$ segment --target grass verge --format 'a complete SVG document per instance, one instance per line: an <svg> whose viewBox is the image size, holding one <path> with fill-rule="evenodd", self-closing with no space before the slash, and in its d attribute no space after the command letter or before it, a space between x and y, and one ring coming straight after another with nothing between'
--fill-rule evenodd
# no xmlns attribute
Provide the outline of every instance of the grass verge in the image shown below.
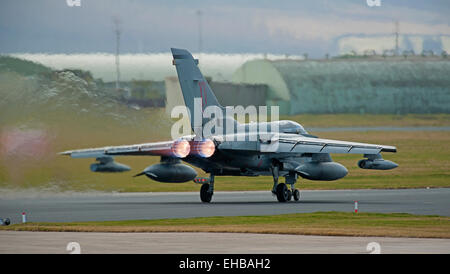
<svg viewBox="0 0 450 274"><path fill-rule="evenodd" d="M320 212L314 213L304 213L262 216L205 217L195 218L148 220L109 221L97 222L51 223L38 223L18 224L0 228L0 230L27 231L87 232L221 232L244 233L281 234L334 236L365 236L398 237L439 238L450 238L450 217L415 215L399 213L391 213L387 214L373 213Z"/></svg>

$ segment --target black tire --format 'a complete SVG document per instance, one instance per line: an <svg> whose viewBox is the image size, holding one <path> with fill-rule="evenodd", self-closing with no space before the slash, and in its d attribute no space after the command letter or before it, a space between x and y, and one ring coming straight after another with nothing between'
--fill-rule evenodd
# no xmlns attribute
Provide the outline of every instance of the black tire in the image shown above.
<svg viewBox="0 0 450 274"><path fill-rule="evenodd" d="M212 193L211 193L208 191L210 186L209 185L209 184L204 183L206 184L202 184L200 191L200 197L202 202L206 203L210 203L212 198Z"/></svg>
<svg viewBox="0 0 450 274"><path fill-rule="evenodd" d="M287 201L291 201L293 195L291 190L288 190L288 194Z"/></svg>
<svg viewBox="0 0 450 274"><path fill-rule="evenodd" d="M300 191L297 189L295 189L293 193L293 196L295 201L299 201L300 199Z"/></svg>
<svg viewBox="0 0 450 274"><path fill-rule="evenodd" d="M288 199L288 191L289 191L286 185L287 184L281 183L279 185L278 183L276 190L277 198L279 202L286 202Z"/></svg>

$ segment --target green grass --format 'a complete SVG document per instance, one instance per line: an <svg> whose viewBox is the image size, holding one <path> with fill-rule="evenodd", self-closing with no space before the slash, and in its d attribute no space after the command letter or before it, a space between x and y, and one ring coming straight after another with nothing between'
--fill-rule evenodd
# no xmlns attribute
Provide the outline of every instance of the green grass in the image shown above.
<svg viewBox="0 0 450 274"><path fill-rule="evenodd" d="M312 235L361 236L417 237L442 238L450 238L450 217L429 216L393 213L388 214L376 213L319 212L318 212L316 213L306 213L260 216L214 217L175 219L144 220L62 223L36 223L20 224L0 227L1 230L32 231L76 231L99 232L221 232L266 233Z"/></svg>

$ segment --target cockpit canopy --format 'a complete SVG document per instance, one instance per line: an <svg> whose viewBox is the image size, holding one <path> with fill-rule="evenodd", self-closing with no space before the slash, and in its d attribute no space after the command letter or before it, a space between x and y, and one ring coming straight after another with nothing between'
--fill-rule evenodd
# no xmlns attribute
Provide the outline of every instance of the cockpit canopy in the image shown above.
<svg viewBox="0 0 450 274"><path fill-rule="evenodd" d="M283 133L302 134L308 134L304 128L303 127L303 126L296 122L288 120L281 120L283 121L278 121L279 131L279 132Z"/></svg>
<svg viewBox="0 0 450 274"><path fill-rule="evenodd" d="M253 127L252 129L252 125L255 126L257 125L253 123L245 124L245 130L248 131L259 130L262 132L275 132L291 134L296 134L309 135L305 129L304 130L303 126L296 122L288 120L280 120L282 121L266 122L262 122L258 124L258 127Z"/></svg>

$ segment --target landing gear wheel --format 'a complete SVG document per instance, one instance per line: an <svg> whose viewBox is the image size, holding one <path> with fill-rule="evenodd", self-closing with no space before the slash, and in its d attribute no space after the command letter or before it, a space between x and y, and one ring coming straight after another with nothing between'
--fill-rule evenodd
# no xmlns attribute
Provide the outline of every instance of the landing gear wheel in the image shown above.
<svg viewBox="0 0 450 274"><path fill-rule="evenodd" d="M288 190L288 194L287 201L291 201L293 195L291 190Z"/></svg>
<svg viewBox="0 0 450 274"><path fill-rule="evenodd" d="M278 185L276 189L277 198L279 202L284 202L288 201L289 193L289 191L286 185L287 184L282 183L278 184Z"/></svg>
<svg viewBox="0 0 450 274"><path fill-rule="evenodd" d="M212 198L213 193L209 192L209 188L210 188L209 184L205 183L206 184L202 184L200 191L200 197L202 202L206 203L210 203L210 202Z"/></svg>
<svg viewBox="0 0 450 274"><path fill-rule="evenodd" d="M293 193L293 196L295 201L299 201L300 197L300 191L297 189L295 189Z"/></svg>

